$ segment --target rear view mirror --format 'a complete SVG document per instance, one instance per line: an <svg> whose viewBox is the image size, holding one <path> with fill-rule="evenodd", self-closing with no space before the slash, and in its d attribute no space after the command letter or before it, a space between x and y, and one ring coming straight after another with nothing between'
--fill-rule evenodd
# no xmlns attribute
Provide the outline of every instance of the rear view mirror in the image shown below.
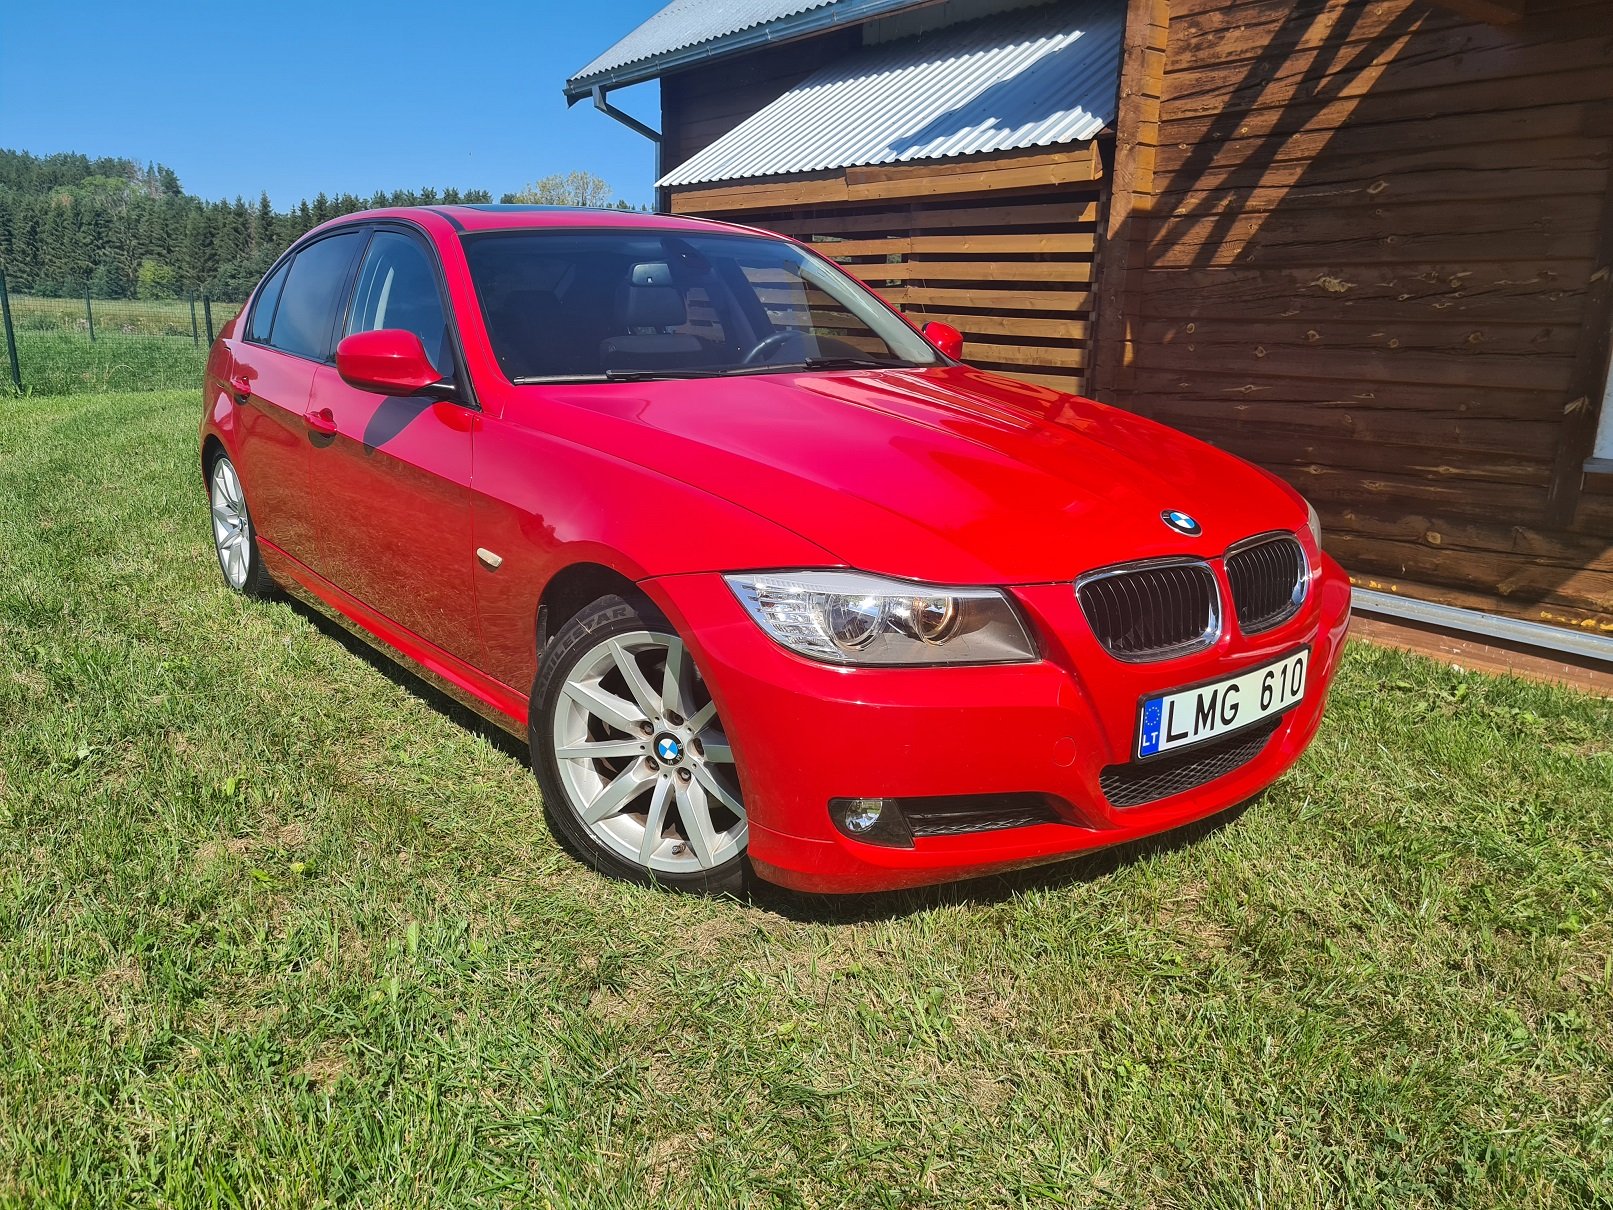
<svg viewBox="0 0 1613 1210"><path fill-rule="evenodd" d="M452 387L432 364L418 335L398 328L353 333L341 341L336 351L336 368L343 380L358 389L393 396L414 396L425 395L442 398L452 394Z"/></svg>
<svg viewBox="0 0 1613 1210"><path fill-rule="evenodd" d="M963 336L956 328L938 321L931 321L923 325L921 333L930 343L944 355L955 360L961 359L963 354Z"/></svg>

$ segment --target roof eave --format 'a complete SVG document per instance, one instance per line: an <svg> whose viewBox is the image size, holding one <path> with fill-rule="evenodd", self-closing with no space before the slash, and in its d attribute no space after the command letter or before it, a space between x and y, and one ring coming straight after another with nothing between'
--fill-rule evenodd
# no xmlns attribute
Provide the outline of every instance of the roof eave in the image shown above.
<svg viewBox="0 0 1613 1210"><path fill-rule="evenodd" d="M589 97L597 86L607 90L655 79L685 67L774 44L861 23L900 10L927 6L936 0L841 0L830 4L690 46L677 48L604 71L568 78L563 89L568 105Z"/></svg>

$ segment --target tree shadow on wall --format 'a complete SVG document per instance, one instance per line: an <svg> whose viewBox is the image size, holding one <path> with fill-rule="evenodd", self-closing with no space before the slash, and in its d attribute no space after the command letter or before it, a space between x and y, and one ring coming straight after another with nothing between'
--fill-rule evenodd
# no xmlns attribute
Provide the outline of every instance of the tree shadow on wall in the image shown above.
<svg viewBox="0 0 1613 1210"><path fill-rule="evenodd" d="M1143 217L1143 284L1127 306L1136 345L1129 404L1280 473L1319 505L1330 549L1362 583L1404 585L1453 604L1491 608L1498 594L1529 616L1613 619L1613 582L1588 568L1607 558L1613 522L1592 502L1572 524L1548 504L1566 410L1578 393L1575 365L1613 154L1613 123L1594 100L1613 86L1613 9L1550 14L1542 0L1515 27L1481 25L1419 0L1374 5L1296 0L1269 27L1214 10L1177 19L1171 29L1152 215Z"/></svg>

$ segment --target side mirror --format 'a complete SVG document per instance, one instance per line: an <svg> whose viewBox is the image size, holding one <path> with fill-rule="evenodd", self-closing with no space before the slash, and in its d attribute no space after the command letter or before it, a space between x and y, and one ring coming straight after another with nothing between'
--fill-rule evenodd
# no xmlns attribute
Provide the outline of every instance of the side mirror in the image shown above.
<svg viewBox="0 0 1613 1210"><path fill-rule="evenodd" d="M929 321L922 326L921 333L928 341L944 355L955 360L962 359L964 339L960 331L950 325L937 321Z"/></svg>
<svg viewBox="0 0 1613 1210"><path fill-rule="evenodd" d="M441 398L452 393L452 388L432 364L418 335L398 328L353 333L341 341L336 350L336 368L343 380L358 389L393 396L413 396L426 395Z"/></svg>

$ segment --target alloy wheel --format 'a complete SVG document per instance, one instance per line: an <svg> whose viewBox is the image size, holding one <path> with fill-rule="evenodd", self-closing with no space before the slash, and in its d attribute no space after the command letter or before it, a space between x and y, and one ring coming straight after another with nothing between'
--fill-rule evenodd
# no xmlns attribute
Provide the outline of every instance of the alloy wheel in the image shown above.
<svg viewBox="0 0 1613 1210"><path fill-rule="evenodd" d="M250 521L241 485L233 466L227 458L220 457L215 464L211 479L211 509L212 525L219 562L224 575L231 587L239 591L245 589L250 571L252 549Z"/></svg>
<svg viewBox="0 0 1613 1210"><path fill-rule="evenodd" d="M748 829L732 753L711 699L685 645L674 635L642 630L618 635L594 645L572 666L563 683L554 714L551 738L556 765L571 808L596 840L621 857L647 871L665 874L696 874L722 865L743 852Z"/></svg>

